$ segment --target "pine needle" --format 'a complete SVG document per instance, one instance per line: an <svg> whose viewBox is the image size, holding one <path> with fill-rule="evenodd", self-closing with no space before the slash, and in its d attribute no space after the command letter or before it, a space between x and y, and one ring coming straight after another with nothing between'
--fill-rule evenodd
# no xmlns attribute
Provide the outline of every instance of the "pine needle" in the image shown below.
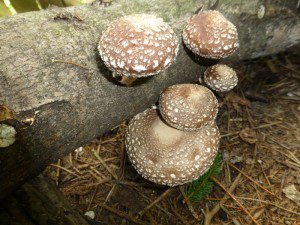
<svg viewBox="0 0 300 225"><path fill-rule="evenodd" d="M211 193L212 190L214 185L213 181L208 178L211 177L217 177L221 171L222 169L222 155L219 153L216 157L213 163L213 164L207 172L196 180L191 183L188 188L187 197L189 199L192 201L199 201L204 197Z"/></svg>

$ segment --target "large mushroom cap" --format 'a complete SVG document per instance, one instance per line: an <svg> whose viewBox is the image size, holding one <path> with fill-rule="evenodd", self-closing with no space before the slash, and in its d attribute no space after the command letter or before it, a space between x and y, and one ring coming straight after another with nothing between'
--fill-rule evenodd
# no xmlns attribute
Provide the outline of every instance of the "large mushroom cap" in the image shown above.
<svg viewBox="0 0 300 225"><path fill-rule="evenodd" d="M238 37L237 31L235 26L229 21L218 11L209 10L207 11L203 11L189 19L187 24L183 31L183 40L187 47L194 53L203 57L217 59L226 57L233 53L239 46Z"/></svg>
<svg viewBox="0 0 300 225"><path fill-rule="evenodd" d="M216 98L212 92L207 88L203 86L195 84L179 84L168 87L164 90L160 97L159 102L159 106L160 112L163 118L169 125L181 130L187 131L196 130L206 125L211 123L215 120L218 110L218 102Z"/></svg>
<svg viewBox="0 0 300 225"><path fill-rule="evenodd" d="M233 69L226 65L221 64L217 64L207 69L204 74L204 81L212 90L223 92L228 91L232 89L236 86L238 82L238 78L235 71Z"/></svg>
<svg viewBox="0 0 300 225"><path fill-rule="evenodd" d="M219 134L218 127L214 124L210 126L203 127L201 130L193 132L184 132L173 128L165 124L161 119L155 109L149 109L133 117L129 124L126 135L126 145L129 158L132 164L141 176L155 183L172 186L178 185L193 181L206 172L212 164L218 150L219 138Z"/></svg>
<svg viewBox="0 0 300 225"><path fill-rule="evenodd" d="M122 76L135 77L144 77L156 74L167 68L169 66L174 62L178 51L178 41L176 35L169 25L165 24L164 20L153 15L141 14L134 14L117 19L111 22L108 28L104 32L100 40L98 48L101 58L109 69Z"/></svg>

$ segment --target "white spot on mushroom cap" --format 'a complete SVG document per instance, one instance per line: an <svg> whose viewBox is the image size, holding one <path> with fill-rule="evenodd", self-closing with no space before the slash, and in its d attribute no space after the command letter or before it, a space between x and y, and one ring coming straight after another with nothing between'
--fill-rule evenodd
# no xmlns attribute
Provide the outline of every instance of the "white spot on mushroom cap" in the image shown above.
<svg viewBox="0 0 300 225"><path fill-rule="evenodd" d="M158 115L157 109L149 109L134 117L130 122L127 129L125 141L129 159L138 172L145 178L157 183L172 186L186 183L198 178L207 170L212 163L218 149L219 133L216 124L206 126L199 130L194 132L183 132L170 127L163 122ZM206 151L209 147L211 151ZM214 144L211 140L215 140ZM209 136L206 132L209 131ZM136 139L140 140L137 143Z"/></svg>
<svg viewBox="0 0 300 225"><path fill-rule="evenodd" d="M144 66L142 65L135 65L137 66L133 66L133 70L137 71L138 72L144 71L148 69Z"/></svg>

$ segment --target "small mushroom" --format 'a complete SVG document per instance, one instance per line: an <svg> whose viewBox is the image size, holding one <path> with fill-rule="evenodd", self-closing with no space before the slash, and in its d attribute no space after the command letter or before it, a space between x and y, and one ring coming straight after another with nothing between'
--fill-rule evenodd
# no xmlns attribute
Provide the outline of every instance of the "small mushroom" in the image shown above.
<svg viewBox="0 0 300 225"><path fill-rule="evenodd" d="M233 69L226 65L222 64L217 64L207 69L204 74L204 82L212 89L216 91L223 92L225 92L231 90L236 86L238 82L238 78L236 73Z"/></svg>
<svg viewBox="0 0 300 225"><path fill-rule="evenodd" d="M168 87L164 90L160 97L159 102L159 109L162 116L165 121L171 126L180 130L187 131L191 131L196 130L206 125L213 123L217 115L218 111L218 102L212 91L205 87L200 85L194 84L179 84Z"/></svg>
<svg viewBox="0 0 300 225"><path fill-rule="evenodd" d="M139 174L145 178L155 183L172 186L179 185L193 181L206 172L212 164L218 150L219 140L220 135L216 124L206 126L199 130L191 132L186 132L175 129L167 125L160 117L157 110L153 109L149 109L137 115L130 121L126 134L126 145L129 158L132 164Z"/></svg>
<svg viewBox="0 0 300 225"><path fill-rule="evenodd" d="M234 25L223 16L220 12L212 10L200 12L189 19L183 31L183 40L187 47L194 53L203 57L207 58L218 59L226 57L233 53L239 46L237 29Z"/></svg>
<svg viewBox="0 0 300 225"><path fill-rule="evenodd" d="M175 61L178 51L179 44L176 35L170 26L164 22L162 18L158 18L154 15L142 14L133 14L112 21L107 29L103 33L100 40L98 48L101 57L107 67L114 72L122 77L133 78L145 77L157 74L170 66Z"/></svg>

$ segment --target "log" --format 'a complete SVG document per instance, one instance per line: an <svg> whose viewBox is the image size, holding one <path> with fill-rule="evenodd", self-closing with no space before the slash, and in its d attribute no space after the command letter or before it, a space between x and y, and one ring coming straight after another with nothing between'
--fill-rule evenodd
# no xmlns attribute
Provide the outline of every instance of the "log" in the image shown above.
<svg viewBox="0 0 300 225"><path fill-rule="evenodd" d="M41 175L40 175L27 182L12 194L1 201L0 206L0 224L25 225L32 225L36 224L41 225L47 225L51 224L56 225L60 224L67 225L87 225L89 224L81 214L73 208L56 186Z"/></svg>
<svg viewBox="0 0 300 225"><path fill-rule="evenodd" d="M231 62L255 58L283 51L299 42L300 23L297 13L297 0L281 1L271 1L257 0L253 1L227 0L219 1L197 0L120 0L107 7L100 5L87 5L78 7L60 8L20 14L0 20L0 106L0 122L8 125L16 131L16 141L8 147L0 149L0 198L5 196L28 179L42 171L45 166L102 134L104 132L155 103L160 93L165 87L177 83L195 82L211 61L200 60L194 56L181 44L177 61L169 69L157 76L139 81L134 87L126 87L116 84L97 53L97 44L102 32L112 19L131 13L152 13L161 17L170 24L179 36L187 19L198 10L214 8L220 11L238 27L241 48L225 62ZM1 129L8 129L3 125Z"/></svg>

